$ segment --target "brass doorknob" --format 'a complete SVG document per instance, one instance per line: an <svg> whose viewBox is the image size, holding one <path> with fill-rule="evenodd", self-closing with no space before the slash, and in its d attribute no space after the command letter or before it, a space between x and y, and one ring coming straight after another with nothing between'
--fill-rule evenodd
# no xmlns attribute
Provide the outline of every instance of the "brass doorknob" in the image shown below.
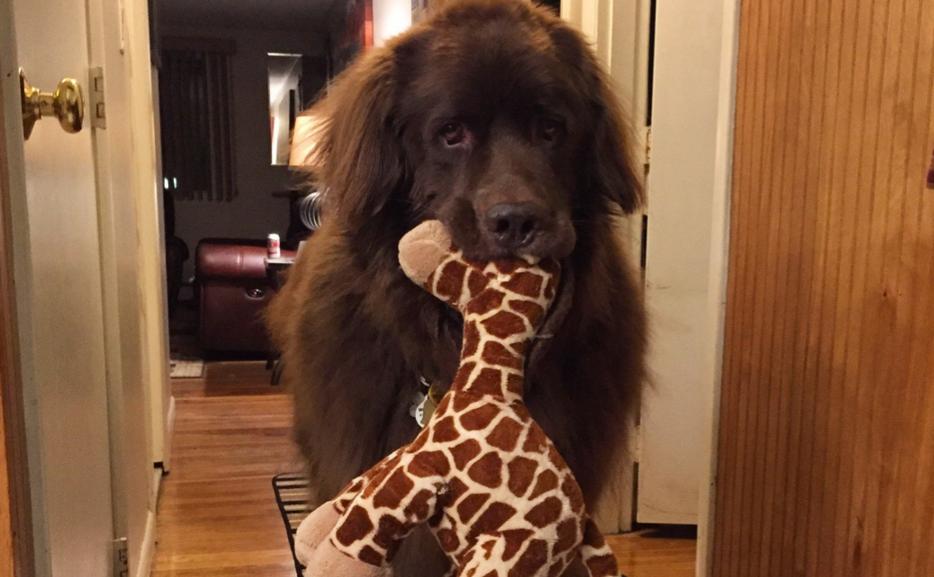
<svg viewBox="0 0 934 577"><path fill-rule="evenodd" d="M44 93L29 84L24 72L21 68L19 74L22 93L22 107L24 138L28 140L36 122L44 116L53 116L57 117L62 128L69 133L75 133L80 131L83 125L84 113L84 100L81 87L77 80L70 78L65 78L60 81L54 92Z"/></svg>

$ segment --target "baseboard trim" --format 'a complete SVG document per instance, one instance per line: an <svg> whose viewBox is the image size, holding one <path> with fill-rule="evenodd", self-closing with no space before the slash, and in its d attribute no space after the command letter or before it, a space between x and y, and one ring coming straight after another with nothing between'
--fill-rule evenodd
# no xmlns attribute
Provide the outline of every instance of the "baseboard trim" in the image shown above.
<svg viewBox="0 0 934 577"><path fill-rule="evenodd" d="M147 519L142 546L140 550L140 558L138 566L135 573L135 577L150 577L155 549L156 537L156 510L150 510L147 515Z"/></svg>
<svg viewBox="0 0 934 577"><path fill-rule="evenodd" d="M170 395L168 407L166 414L166 430L163 453L163 459L161 462L162 470L167 474L171 468L171 459L174 437L176 414L176 400L174 395Z"/></svg>

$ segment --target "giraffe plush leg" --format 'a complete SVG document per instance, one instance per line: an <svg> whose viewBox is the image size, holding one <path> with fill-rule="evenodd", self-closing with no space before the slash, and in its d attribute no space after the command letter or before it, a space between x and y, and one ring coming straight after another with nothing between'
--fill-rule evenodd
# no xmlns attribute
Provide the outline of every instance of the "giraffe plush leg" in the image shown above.
<svg viewBox="0 0 934 577"><path fill-rule="evenodd" d="M585 524L584 538L579 550L580 557L590 577L619 577L619 572L614 554L606 542L602 533L593 521L588 517Z"/></svg>
<svg viewBox="0 0 934 577"><path fill-rule="evenodd" d="M310 560L317 549L326 539L340 517L333 501L328 501L316 509L303 520L296 532L294 540L296 559L304 566L308 566Z"/></svg>

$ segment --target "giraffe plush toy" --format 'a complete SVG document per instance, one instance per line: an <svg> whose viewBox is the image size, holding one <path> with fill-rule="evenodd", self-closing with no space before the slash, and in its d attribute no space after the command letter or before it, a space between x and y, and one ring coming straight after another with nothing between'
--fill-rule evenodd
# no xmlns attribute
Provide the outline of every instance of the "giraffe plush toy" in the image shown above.
<svg viewBox="0 0 934 577"><path fill-rule="evenodd" d="M304 520L296 534L296 553L308 577L366 577L390 574L388 564L401 541L418 525L427 522L452 564L451 574L460 577L557 577L579 556L592 577L618 576L615 560L598 529L586 514L582 493L570 469L523 403L525 355L555 296L559 268L554 261L535 262L519 258L483 263L468 260L455 248L440 222L431 220L410 231L399 243L400 264L408 277L464 314L464 335L460 365L450 389L414 442L396 451L350 483L337 498L322 505Z"/></svg>

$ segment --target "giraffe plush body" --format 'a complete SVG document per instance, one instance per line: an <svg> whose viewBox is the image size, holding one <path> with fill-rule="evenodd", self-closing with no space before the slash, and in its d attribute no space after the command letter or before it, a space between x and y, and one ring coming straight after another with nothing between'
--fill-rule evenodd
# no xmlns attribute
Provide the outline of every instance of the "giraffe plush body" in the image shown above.
<svg viewBox="0 0 934 577"><path fill-rule="evenodd" d="M468 260L453 246L442 224L431 220L413 229L400 242L400 264L409 278L460 311L465 319L461 362L454 381L427 424L413 442L395 451L355 480L336 498L317 508L301 525L296 536L296 553L308 577L363 577L389 574L388 564L401 541L418 525L427 522L452 564L451 574L460 577L557 577L579 556L592 577L618 576L614 557L586 512L581 490L566 462L523 404L525 355L554 298L560 268L552 261L535 262L519 258L482 263Z"/></svg>

